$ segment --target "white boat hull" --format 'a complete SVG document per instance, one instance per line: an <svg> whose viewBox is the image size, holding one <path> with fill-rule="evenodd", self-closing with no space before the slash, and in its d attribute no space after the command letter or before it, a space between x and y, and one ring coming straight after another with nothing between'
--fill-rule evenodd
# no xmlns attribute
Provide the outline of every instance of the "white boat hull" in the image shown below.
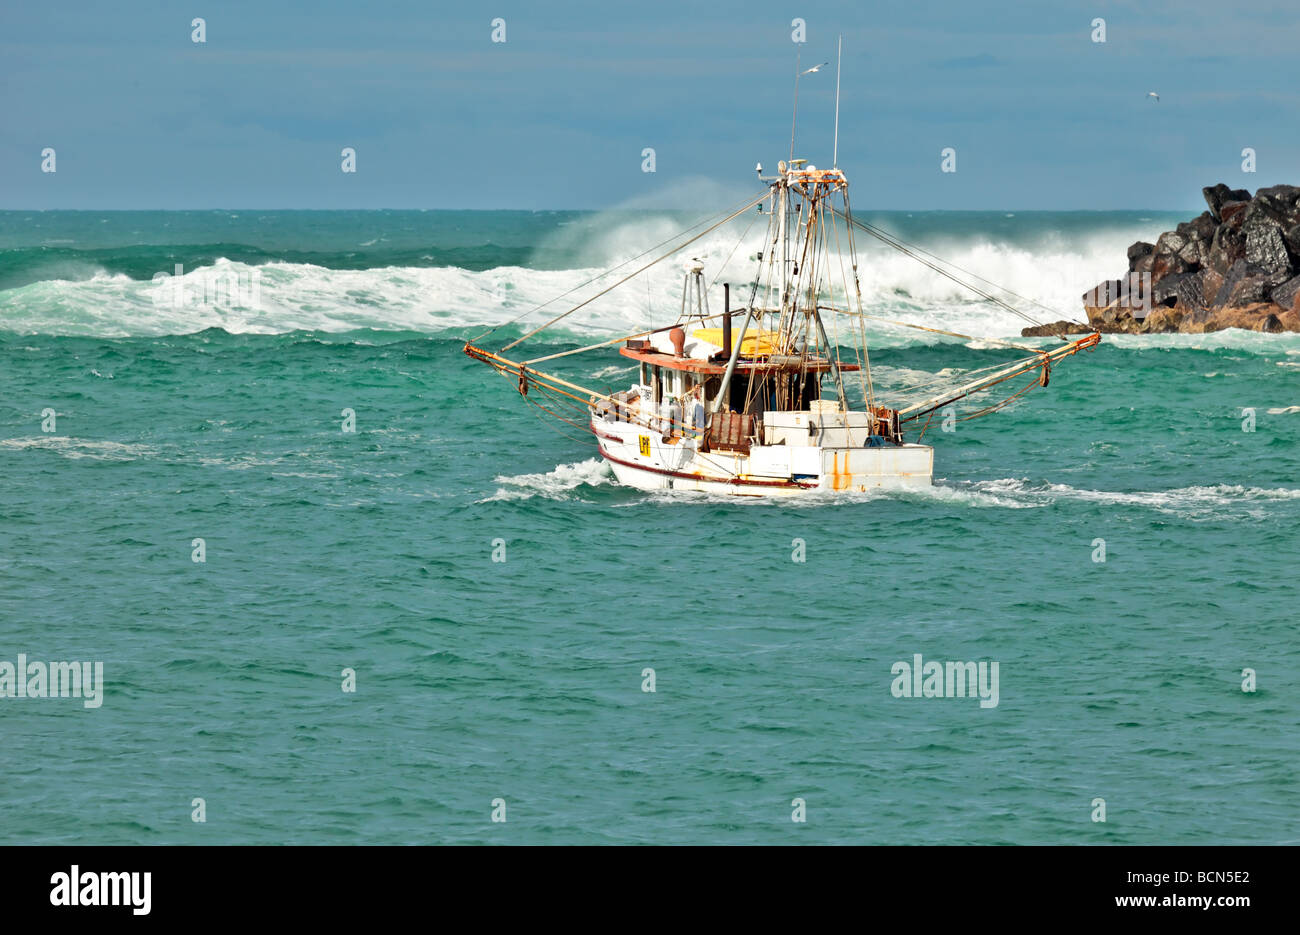
<svg viewBox="0 0 1300 935"><path fill-rule="evenodd" d="M643 425L595 419L590 423L605 462L609 463L619 483L643 490L684 490L746 496L794 496L814 492L853 492L880 489L928 488L932 485L933 447L918 444L884 445L877 447L830 448L811 445L754 445L748 454L722 450L699 452L696 439L676 437L667 440Z"/></svg>

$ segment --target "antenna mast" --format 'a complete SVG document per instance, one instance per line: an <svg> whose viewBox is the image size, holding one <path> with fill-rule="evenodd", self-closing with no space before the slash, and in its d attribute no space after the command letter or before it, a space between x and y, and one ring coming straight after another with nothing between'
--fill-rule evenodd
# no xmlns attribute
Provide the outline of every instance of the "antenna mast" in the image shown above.
<svg viewBox="0 0 1300 935"><path fill-rule="evenodd" d="M795 131L797 120L797 114L798 92L799 80L802 75L816 72L829 63L825 62L802 71L799 69L800 61L800 54L797 52L796 66L794 100L794 105L792 119L792 128L790 154L789 159L793 162L793 157L795 137Z"/></svg>
<svg viewBox="0 0 1300 935"><path fill-rule="evenodd" d="M842 59L842 34L840 34L838 42L837 55L837 73L835 119L834 139L833 154L833 167L837 168L838 164L837 154L838 150L838 125L840 93L840 75Z"/></svg>
<svg viewBox="0 0 1300 935"><path fill-rule="evenodd" d="M797 117L798 84L799 82L800 72L799 68L800 64L800 53L797 51L793 110L792 117L792 127L789 160L793 162L793 156L795 136L795 129Z"/></svg>

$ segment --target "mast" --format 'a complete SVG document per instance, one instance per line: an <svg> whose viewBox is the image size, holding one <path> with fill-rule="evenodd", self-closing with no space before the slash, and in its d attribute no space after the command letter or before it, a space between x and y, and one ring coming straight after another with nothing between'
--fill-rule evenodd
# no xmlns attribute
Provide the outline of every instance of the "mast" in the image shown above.
<svg viewBox="0 0 1300 935"><path fill-rule="evenodd" d="M809 287L811 302L810 311L829 364L841 410L848 411L849 407L846 399L841 372L837 361L836 350L832 346L819 311L816 292L817 284L815 276L810 276ZM820 228L821 199L833 197L830 186L824 193L820 185L814 184L813 197L809 199L809 237L817 237L816 233ZM814 270L818 243L814 240L812 247ZM833 203L832 205L832 223L834 223Z"/></svg>
<svg viewBox="0 0 1300 935"><path fill-rule="evenodd" d="M778 162L778 177L774 180L760 175L760 179L771 182L770 197L774 207L770 217L776 226L776 246L768 260L780 269L777 279L778 299L783 313L786 290L786 260L787 166L785 162ZM729 397L729 390L746 334L752 319L759 317L761 331L761 311L756 317L752 295L738 334L731 347L726 369L720 383L717 395L710 406L710 414L717 414ZM755 279L754 293L755 295L762 275Z"/></svg>

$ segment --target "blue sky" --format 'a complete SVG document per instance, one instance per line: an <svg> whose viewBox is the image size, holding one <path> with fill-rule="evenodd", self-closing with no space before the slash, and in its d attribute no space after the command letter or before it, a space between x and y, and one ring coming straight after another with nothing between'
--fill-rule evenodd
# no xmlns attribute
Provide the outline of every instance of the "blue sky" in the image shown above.
<svg viewBox="0 0 1300 935"><path fill-rule="evenodd" d="M0 11L0 81L4 104L0 141L0 208L591 208L690 204L754 190L754 163L771 167L788 153L794 59L833 65L801 81L799 153L820 165L830 164L837 34L845 36L839 162L849 174L856 209L1194 209L1202 186L1218 181L1251 188L1300 179L1300 3L1287 2L931 2L534 3L233 2L6 3ZM357 173L339 171L344 146L357 151ZM39 171L44 147L56 148L57 173ZM957 150L957 172L939 171L944 147ZM206 19L207 43L192 43L190 21ZM1257 151L1257 173L1240 170L1245 146ZM806 21L806 44L791 42L793 18ZM506 43L490 41L495 17L506 20ZM656 150L656 173L641 171L644 147ZM1090 41L1096 17L1106 19L1106 43Z"/></svg>

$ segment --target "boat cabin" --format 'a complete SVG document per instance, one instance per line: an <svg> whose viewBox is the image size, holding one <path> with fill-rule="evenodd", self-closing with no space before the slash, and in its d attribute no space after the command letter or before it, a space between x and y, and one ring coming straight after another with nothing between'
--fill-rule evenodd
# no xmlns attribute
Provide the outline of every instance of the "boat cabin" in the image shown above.
<svg viewBox="0 0 1300 935"><path fill-rule="evenodd" d="M831 364L824 359L789 356L781 358L739 359L728 390L728 398L721 410L749 414L771 411L806 411L812 402L821 398L821 376L830 372ZM652 403L659 405L686 397L701 388L700 401L710 409L719 392L727 366L727 355L721 352L706 359L683 357L654 348L649 341L631 341L619 351L623 356L639 362L640 368L639 385L649 388ZM840 364L841 372L857 371L857 364Z"/></svg>

